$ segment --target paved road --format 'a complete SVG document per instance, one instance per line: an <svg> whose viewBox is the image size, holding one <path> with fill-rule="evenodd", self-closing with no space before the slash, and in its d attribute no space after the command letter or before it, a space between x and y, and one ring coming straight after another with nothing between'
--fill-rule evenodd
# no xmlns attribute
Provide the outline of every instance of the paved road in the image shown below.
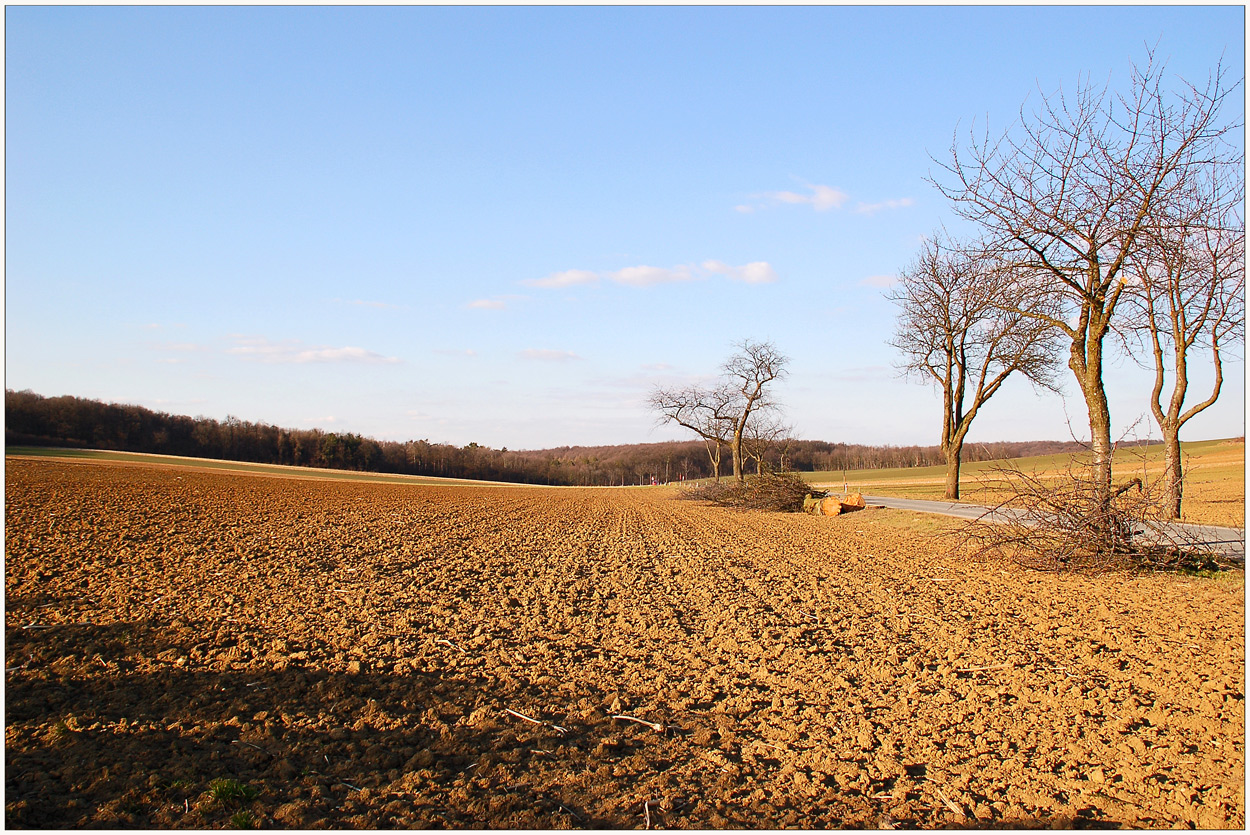
<svg viewBox="0 0 1250 835"><path fill-rule="evenodd" d="M1010 516L1011 510L994 512L988 507L943 501L922 500L865 495L865 501L870 504L881 505L892 508L971 519L977 519L987 514L995 514L988 517L988 521ZM1245 556L1245 529L1181 523L1173 523L1172 526L1227 557L1244 562Z"/></svg>

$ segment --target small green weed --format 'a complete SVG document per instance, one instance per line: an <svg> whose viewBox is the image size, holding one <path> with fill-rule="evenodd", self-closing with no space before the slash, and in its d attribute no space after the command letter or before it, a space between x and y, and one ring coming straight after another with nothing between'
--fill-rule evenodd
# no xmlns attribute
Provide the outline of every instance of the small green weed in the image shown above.
<svg viewBox="0 0 1250 835"><path fill-rule="evenodd" d="M169 782L166 787L166 790L171 793L186 793L192 788L192 784L190 780L183 778L178 778Z"/></svg>
<svg viewBox="0 0 1250 835"><path fill-rule="evenodd" d="M249 810L240 810L232 815L229 822L231 829L250 829L255 828L256 824L255 818Z"/></svg>
<svg viewBox="0 0 1250 835"><path fill-rule="evenodd" d="M238 780L231 778L218 778L210 782L207 789L208 794L212 799L226 804L241 803L249 801L255 798L257 794L256 789Z"/></svg>

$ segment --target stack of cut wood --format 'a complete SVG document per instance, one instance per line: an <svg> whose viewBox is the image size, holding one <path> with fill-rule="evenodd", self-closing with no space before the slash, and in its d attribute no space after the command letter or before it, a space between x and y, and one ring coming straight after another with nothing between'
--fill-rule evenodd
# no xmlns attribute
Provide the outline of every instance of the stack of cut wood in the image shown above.
<svg viewBox="0 0 1250 835"><path fill-rule="evenodd" d="M834 516L862 509L866 506L863 496L858 493L850 493L842 497L827 496L819 497L809 494L805 497L803 504L803 512L819 516Z"/></svg>

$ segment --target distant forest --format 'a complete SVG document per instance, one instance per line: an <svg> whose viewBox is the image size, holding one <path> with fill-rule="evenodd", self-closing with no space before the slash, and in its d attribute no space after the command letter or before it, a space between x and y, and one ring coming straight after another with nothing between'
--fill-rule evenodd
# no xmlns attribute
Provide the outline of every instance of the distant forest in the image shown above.
<svg viewBox="0 0 1250 835"><path fill-rule="evenodd" d="M713 473L705 445L699 440L592 447L563 447L541 450L494 449L473 443L462 447L423 440L379 441L356 434L282 428L228 417L224 421L156 412L137 405L112 404L71 396L45 397L30 391L5 390L6 445L63 446L362 471L572 486L610 486L709 478ZM876 446L796 440L774 446L761 456L770 470L825 471L931 466L945 463L939 446ZM970 443L964 450L964 461L983 461L1075 451L1084 447L1075 441Z"/></svg>

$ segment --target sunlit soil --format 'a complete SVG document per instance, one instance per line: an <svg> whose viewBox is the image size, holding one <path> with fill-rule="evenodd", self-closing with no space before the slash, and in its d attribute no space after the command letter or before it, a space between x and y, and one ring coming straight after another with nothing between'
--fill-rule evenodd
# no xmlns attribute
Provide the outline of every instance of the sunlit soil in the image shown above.
<svg viewBox="0 0 1250 835"><path fill-rule="evenodd" d="M600 827L774 827L1123 825L1133 827L1244 827L1244 575L1061 576L959 561L931 536L941 523L895 511L867 511L834 518L730 511L674 499L671 491L408 486L298 480L147 467L9 459L6 475L6 825L13 827Z"/></svg>

